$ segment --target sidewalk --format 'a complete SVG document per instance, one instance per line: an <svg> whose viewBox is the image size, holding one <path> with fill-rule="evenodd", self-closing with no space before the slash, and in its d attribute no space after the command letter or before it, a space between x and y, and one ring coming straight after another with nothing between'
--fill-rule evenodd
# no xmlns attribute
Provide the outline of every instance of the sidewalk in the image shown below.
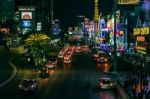
<svg viewBox="0 0 150 99"><path fill-rule="evenodd" d="M146 64L142 64L141 59L140 61L138 57L135 57L137 58L130 56L131 57L127 56L129 57L125 56L122 56L122 61L126 62L127 64L128 62L127 66L130 66L131 67L130 70L129 70L125 72L119 72L121 73L117 75L121 76L119 77L120 82L129 95L134 99L150 99L150 91L148 93L148 90L150 90L150 80L149 81L147 80L148 74L150 74L149 68L149 64L145 65ZM126 64L125 66L122 67L126 67ZM150 75L149 76L150 78Z"/></svg>
<svg viewBox="0 0 150 99"><path fill-rule="evenodd" d="M148 83L150 83L150 81L147 83L146 83L143 81L142 83L138 81L139 79L136 75L131 73L119 72L118 75L118 80L121 85L124 89L129 95L132 99L150 99L150 90L148 93Z"/></svg>

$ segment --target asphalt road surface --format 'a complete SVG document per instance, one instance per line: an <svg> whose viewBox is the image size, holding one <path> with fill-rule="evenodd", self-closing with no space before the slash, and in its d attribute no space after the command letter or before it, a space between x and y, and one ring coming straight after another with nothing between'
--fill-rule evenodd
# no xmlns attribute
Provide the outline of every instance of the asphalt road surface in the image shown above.
<svg viewBox="0 0 150 99"><path fill-rule="evenodd" d="M100 90L96 91L95 92L94 87L98 85L98 78L104 75L108 75L103 71L107 72L110 66L110 64L97 64L94 62L89 54L75 54L73 60L71 64L64 64L60 61L57 68L49 70L50 74L50 77L43 79L44 78L39 78L38 72L34 72L25 62L25 59L22 57L16 58L12 61L16 66L18 70L16 77L10 82L6 85L1 88L0 91L0 99L118 99L117 91L113 90ZM20 93L18 89L18 85L22 80L28 78L32 78L37 79L39 83L38 88L38 90L33 93ZM87 86L87 81L89 78L93 80L92 85L89 89Z"/></svg>

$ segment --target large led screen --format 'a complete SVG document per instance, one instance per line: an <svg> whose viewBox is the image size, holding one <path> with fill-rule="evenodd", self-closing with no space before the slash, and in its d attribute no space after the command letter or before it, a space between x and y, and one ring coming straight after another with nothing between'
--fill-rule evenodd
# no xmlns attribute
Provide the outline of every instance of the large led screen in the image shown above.
<svg viewBox="0 0 150 99"><path fill-rule="evenodd" d="M32 19L32 12L21 12L21 19Z"/></svg>
<svg viewBox="0 0 150 99"><path fill-rule="evenodd" d="M31 28L32 26L32 21L28 20L22 20L21 25L23 26L21 27L27 28Z"/></svg>

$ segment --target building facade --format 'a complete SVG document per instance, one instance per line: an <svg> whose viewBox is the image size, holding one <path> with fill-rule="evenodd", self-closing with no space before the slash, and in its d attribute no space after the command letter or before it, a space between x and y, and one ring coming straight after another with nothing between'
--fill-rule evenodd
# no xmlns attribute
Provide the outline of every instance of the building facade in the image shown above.
<svg viewBox="0 0 150 99"><path fill-rule="evenodd" d="M12 20L14 16L14 0L1 0L0 5L0 13L1 11L0 18L0 22L5 22L9 19L10 20L11 19Z"/></svg>
<svg viewBox="0 0 150 99"><path fill-rule="evenodd" d="M16 13L19 9L19 6L27 6L25 7L30 6L28 7L33 6L35 7L35 26L34 30L36 31L37 29L38 31L40 30L35 28L40 26L39 25L40 23L41 27L41 31L45 31L48 32L50 31L51 23L51 13L50 15L51 11L51 0L25 0L21 1L17 0L15 2L16 9L15 7Z"/></svg>

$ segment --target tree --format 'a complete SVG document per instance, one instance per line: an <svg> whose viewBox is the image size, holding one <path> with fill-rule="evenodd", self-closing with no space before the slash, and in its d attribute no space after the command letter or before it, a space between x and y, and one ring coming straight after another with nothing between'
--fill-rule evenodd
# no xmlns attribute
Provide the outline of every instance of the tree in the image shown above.
<svg viewBox="0 0 150 99"><path fill-rule="evenodd" d="M46 53L48 49L47 50L49 39L50 41L50 37L49 37L43 33L32 33L32 35L31 33L27 39L25 39L25 46L29 48L30 52L33 56L34 60L36 66L40 66L46 61L45 57L45 53Z"/></svg>

